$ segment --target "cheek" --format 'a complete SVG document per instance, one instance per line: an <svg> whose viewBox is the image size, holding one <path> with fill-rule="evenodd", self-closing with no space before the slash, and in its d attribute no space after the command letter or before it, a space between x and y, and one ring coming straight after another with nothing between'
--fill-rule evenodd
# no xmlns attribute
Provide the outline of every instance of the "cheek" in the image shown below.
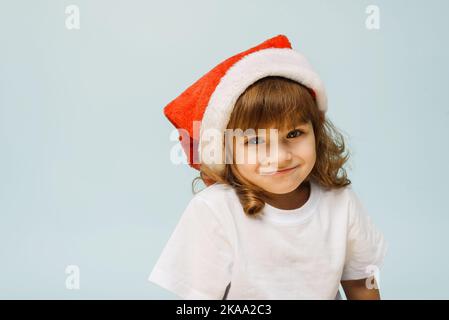
<svg viewBox="0 0 449 320"><path fill-rule="evenodd" d="M236 153L234 155L234 161L235 167L240 174L246 179L253 183L257 184L260 178L258 171L259 166L257 156L257 152L254 151L253 148L247 148L241 147L243 148L238 148L234 149ZM237 156L237 152L240 152L240 156L241 157Z"/></svg>
<svg viewBox="0 0 449 320"><path fill-rule="evenodd" d="M240 174L244 177L249 180L253 180L257 178L257 165L251 164L235 164L236 168Z"/></svg>
<svg viewBox="0 0 449 320"><path fill-rule="evenodd" d="M316 143L314 135L312 135L311 139L310 137L309 145L309 149L312 156L315 161L316 157Z"/></svg>
<svg viewBox="0 0 449 320"><path fill-rule="evenodd" d="M243 147L236 147L234 150L233 160L235 164L241 165L243 170L244 170L248 171L253 170L257 167L257 163L259 163L259 155L257 151L259 149L254 146L246 147L241 146ZM245 168L243 168L244 165Z"/></svg>
<svg viewBox="0 0 449 320"><path fill-rule="evenodd" d="M296 155L300 157L309 162L314 162L316 159L316 153L315 142L313 138L310 138L299 143L296 149Z"/></svg>
<svg viewBox="0 0 449 320"><path fill-rule="evenodd" d="M312 141L306 146L305 151L307 155L307 157L311 160L315 160L316 158L316 150L314 141Z"/></svg>

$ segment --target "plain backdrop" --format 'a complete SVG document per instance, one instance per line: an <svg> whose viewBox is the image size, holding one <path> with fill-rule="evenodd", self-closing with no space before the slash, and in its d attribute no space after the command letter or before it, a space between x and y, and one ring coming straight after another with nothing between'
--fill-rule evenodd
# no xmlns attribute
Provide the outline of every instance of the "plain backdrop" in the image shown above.
<svg viewBox="0 0 449 320"><path fill-rule="evenodd" d="M350 1L254 1L150 1L62 0L44 1L2 0L0 12L0 298L41 299L176 299L174 295L146 280L192 194L191 183L198 173L186 165L175 165L170 162L170 151L176 143L168 138L174 128L163 115L162 108L202 75L222 60L278 34L287 34L295 49L306 55L325 83L329 100L329 118L346 135L348 147L352 154L348 170L353 186L389 243L389 250L381 275L381 294L383 299L449 299L449 260L447 246L449 242L448 168L449 158L449 71L448 60L449 1ZM80 29L67 30L65 7L76 4L80 12ZM380 8L380 29L368 30L365 24L369 4ZM66 267L76 265L80 272L80 288L76 290L66 288Z"/></svg>

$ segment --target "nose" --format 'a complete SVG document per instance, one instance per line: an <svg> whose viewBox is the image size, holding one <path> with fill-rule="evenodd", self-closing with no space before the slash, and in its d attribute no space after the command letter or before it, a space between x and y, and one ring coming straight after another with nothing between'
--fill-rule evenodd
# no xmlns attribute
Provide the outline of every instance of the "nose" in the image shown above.
<svg viewBox="0 0 449 320"><path fill-rule="evenodd" d="M292 158L292 154L290 149L288 145L282 141L278 141L278 143L274 145L270 145L269 150L267 153L267 157L261 164L266 165L270 164L270 167L287 167Z"/></svg>

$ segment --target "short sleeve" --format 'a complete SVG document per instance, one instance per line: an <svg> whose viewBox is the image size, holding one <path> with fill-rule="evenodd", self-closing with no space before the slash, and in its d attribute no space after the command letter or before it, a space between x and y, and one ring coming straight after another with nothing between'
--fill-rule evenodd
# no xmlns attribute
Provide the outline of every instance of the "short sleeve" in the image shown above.
<svg viewBox="0 0 449 320"><path fill-rule="evenodd" d="M350 195L349 204L348 233L345 265L341 280L353 280L367 278L373 276L378 277L380 269L383 263L387 250L387 244L384 236L374 224L366 209L351 187L349 190Z"/></svg>
<svg viewBox="0 0 449 320"><path fill-rule="evenodd" d="M233 256L232 245L222 222L207 201L196 195L189 202L173 232L165 246L148 279L150 281L174 293L183 299L193 299L197 300L204 299L222 299L227 286L231 280L231 273Z"/></svg>

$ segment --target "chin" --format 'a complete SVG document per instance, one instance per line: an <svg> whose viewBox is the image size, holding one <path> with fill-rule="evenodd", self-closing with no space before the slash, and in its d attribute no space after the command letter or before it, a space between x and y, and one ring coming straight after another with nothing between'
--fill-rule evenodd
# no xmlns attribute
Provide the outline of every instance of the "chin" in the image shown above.
<svg viewBox="0 0 449 320"><path fill-rule="evenodd" d="M273 185L266 187L265 190L271 193L276 194L284 194L289 193L293 191L299 187L301 185L302 181L291 185L281 186L279 185L275 187L273 187Z"/></svg>

